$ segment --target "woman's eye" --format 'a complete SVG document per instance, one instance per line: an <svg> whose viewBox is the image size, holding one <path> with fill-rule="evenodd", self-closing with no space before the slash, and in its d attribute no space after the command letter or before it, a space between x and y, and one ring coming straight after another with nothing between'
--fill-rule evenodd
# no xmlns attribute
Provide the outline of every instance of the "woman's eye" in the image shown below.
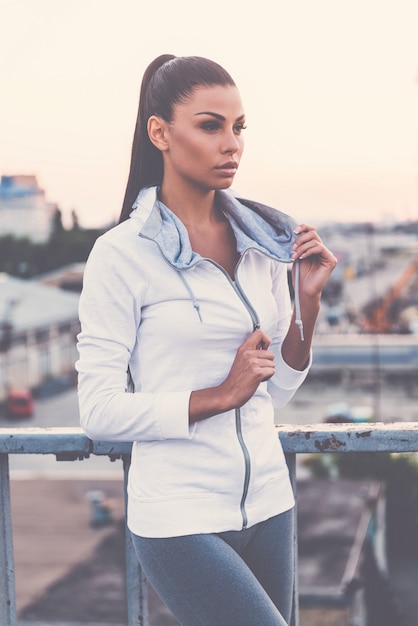
<svg viewBox="0 0 418 626"><path fill-rule="evenodd" d="M201 124L201 128L206 131L211 132L215 132L221 129L222 125L220 121L215 120L211 121L204 122ZM246 128L245 122L241 122L233 125L233 132L238 135Z"/></svg>
<svg viewBox="0 0 418 626"><path fill-rule="evenodd" d="M201 126L203 130L210 131L215 131L219 129L221 127L220 126L219 122L215 121L209 121L208 122L204 122Z"/></svg>
<svg viewBox="0 0 418 626"><path fill-rule="evenodd" d="M244 123L240 123L234 126L234 131L236 134L240 134L243 129L244 131L247 127Z"/></svg>

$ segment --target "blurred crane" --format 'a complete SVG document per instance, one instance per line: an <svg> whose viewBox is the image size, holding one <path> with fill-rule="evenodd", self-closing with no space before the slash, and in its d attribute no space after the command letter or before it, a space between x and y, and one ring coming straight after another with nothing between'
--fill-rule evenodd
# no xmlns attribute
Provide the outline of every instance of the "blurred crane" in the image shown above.
<svg viewBox="0 0 418 626"><path fill-rule="evenodd" d="M399 316L405 296L413 284L417 283L417 292L418 290L418 258L414 258L406 267L404 271L393 287L389 289L386 295L378 301L370 304L365 312L365 318L363 324L363 328L364 332L383 333L399 332L398 324Z"/></svg>

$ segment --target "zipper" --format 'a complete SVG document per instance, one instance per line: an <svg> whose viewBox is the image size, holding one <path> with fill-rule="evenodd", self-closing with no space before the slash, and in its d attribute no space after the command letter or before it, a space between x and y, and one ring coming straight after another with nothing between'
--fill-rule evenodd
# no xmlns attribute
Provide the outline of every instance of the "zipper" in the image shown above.
<svg viewBox="0 0 418 626"><path fill-rule="evenodd" d="M209 258L202 258L201 261L207 261L211 263L221 271L225 276L231 286L243 304L250 316L254 331L260 328L260 320L256 311L252 305L250 301L243 290L238 278L237 274L238 268L241 262L244 255L242 255L239 260L236 266L234 275L235 277L235 281L233 281L228 273L223 267L211 259Z"/></svg>
<svg viewBox="0 0 418 626"><path fill-rule="evenodd" d="M244 481L242 494L240 504L240 510L242 518L242 529L245 530L248 524L248 519L245 507L249 486L251 471L251 458L243 436L240 407L235 410L235 424L237 437L244 459ZM243 257L242 255L234 271L235 283L223 267L211 259L205 258L201 259L207 261L213 264L223 273L243 304L250 316L254 331L260 328L260 320L258 315L242 288L237 276L237 271Z"/></svg>
<svg viewBox="0 0 418 626"><path fill-rule="evenodd" d="M235 410L235 424L237 437L244 459L244 481L242 495L240 503L240 510L242 518L242 529L247 529L248 519L245 506L248 493L251 471L251 460L249 452L244 440L242 427L240 407ZM244 255L242 255L236 266L234 274L235 278L235 283L222 266L211 259L202 257L198 262L207 261L211 263L215 266L223 273L248 312L253 326L253 330L260 329L260 320L257 313L242 288L237 276L238 268ZM160 250L163 258L167 263L171 267L180 273L190 268L179 270L172 265L165 256L159 244L149 237L145 236L141 232L140 236L154 242ZM202 322L200 311L197 307L197 312ZM192 297L193 305L196 309L193 298Z"/></svg>
<svg viewBox="0 0 418 626"><path fill-rule="evenodd" d="M248 523L248 519L245 507L249 486L251 471L251 458L243 436L240 407L235 410L235 424L237 437L244 459L244 481L242 494L240 504L240 510L242 518L242 530L246 530ZM223 273L243 304L250 316L254 331L260 328L260 320L256 311L242 288L237 276L237 271L243 257L242 255L234 271L235 283L223 267L211 259L206 258L202 259L208 261L217 267Z"/></svg>
<svg viewBox="0 0 418 626"><path fill-rule="evenodd" d="M240 504L240 510L242 518L242 530L246 530L248 523L248 519L245 506L248 493L251 471L251 458L243 436L242 428L241 413L240 408L235 408L235 424L237 437L244 459L244 478L243 489ZM250 315L253 327L253 331L260 328L260 321L257 313L242 288L237 276L238 267L242 260L242 255L234 271L235 282L231 280L229 274L225 271L223 267L210 259L207 259L220 269L224 274Z"/></svg>
<svg viewBox="0 0 418 626"><path fill-rule="evenodd" d="M249 452L244 440L242 432L241 413L238 407L235 411L235 419L237 436L243 454L245 467L243 491L240 503L240 508L242 519L242 529L244 530L247 528L248 520L245 507L246 499L247 497L251 471L251 461Z"/></svg>
<svg viewBox="0 0 418 626"><path fill-rule="evenodd" d="M227 273L225 272L228 279L245 306L250 315L253 326L253 330L260 329L260 321L257 313L242 288L237 275L237 271L243 257L241 257L235 269L235 282L232 281Z"/></svg>

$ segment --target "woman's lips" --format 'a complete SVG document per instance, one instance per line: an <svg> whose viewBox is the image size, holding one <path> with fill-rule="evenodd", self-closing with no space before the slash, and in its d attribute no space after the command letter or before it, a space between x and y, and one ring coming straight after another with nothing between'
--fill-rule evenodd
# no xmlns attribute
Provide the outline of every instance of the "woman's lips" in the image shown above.
<svg viewBox="0 0 418 626"><path fill-rule="evenodd" d="M218 172L226 176L230 176L236 173L236 172L238 168L238 163L234 162L229 162L224 164L223 164L215 168Z"/></svg>

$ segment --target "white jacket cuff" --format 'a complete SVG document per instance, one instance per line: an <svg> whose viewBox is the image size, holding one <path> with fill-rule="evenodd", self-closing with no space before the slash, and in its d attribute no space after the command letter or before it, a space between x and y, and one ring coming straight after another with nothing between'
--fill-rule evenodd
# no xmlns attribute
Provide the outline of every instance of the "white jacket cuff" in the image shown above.
<svg viewBox="0 0 418 626"><path fill-rule="evenodd" d="M303 383L309 372L312 362L312 350L311 352L306 367L302 370L296 370L289 366L284 360L280 351L278 362L276 358L276 377L278 373L278 380L280 380L280 386L284 389L296 389Z"/></svg>
<svg viewBox="0 0 418 626"><path fill-rule="evenodd" d="M194 433L195 425L189 425L189 406L191 391L184 391L180 392L168 392L163 394L160 405L160 415L159 417L162 439L191 439Z"/></svg>

